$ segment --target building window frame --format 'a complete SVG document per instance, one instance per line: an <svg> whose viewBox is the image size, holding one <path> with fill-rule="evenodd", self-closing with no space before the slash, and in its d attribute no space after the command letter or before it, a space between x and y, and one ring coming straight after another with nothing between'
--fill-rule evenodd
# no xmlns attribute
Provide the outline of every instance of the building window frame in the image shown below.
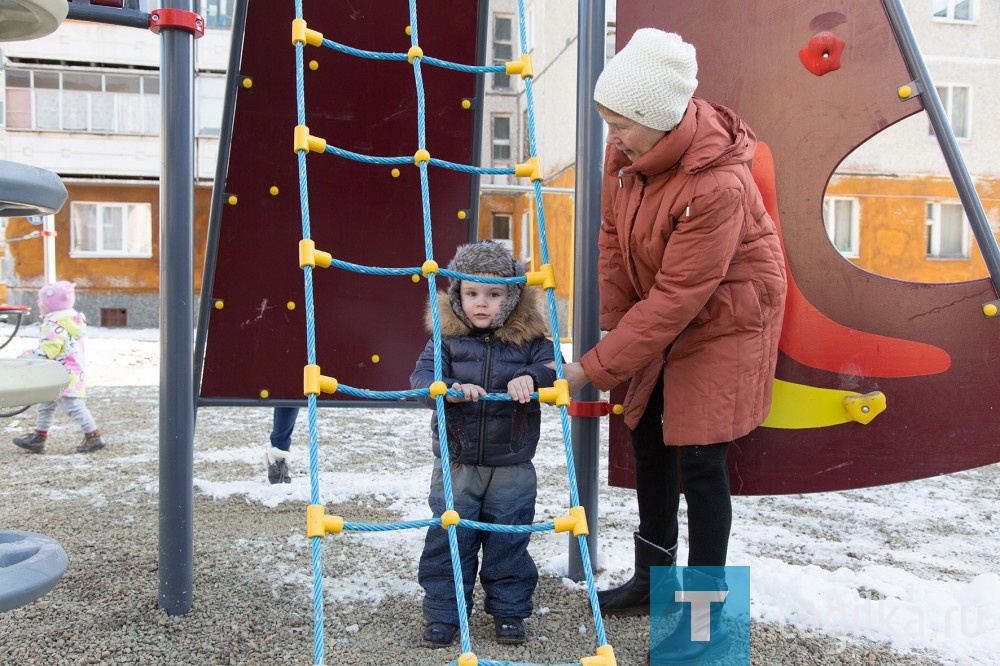
<svg viewBox="0 0 1000 666"><path fill-rule="evenodd" d="M156 71L118 70L79 68L53 68L9 66L5 73L6 112L5 125L8 130L22 130L106 134L160 135L161 126L160 81Z"/></svg>
<svg viewBox="0 0 1000 666"><path fill-rule="evenodd" d="M932 20L942 22L969 24L976 22L978 18L978 0L932 0Z"/></svg>
<svg viewBox="0 0 1000 666"><path fill-rule="evenodd" d="M512 253L514 249L513 236L513 216L509 213L492 213L490 223L491 239L503 245Z"/></svg>
<svg viewBox="0 0 1000 666"><path fill-rule="evenodd" d="M971 139L973 96L972 86L960 84L948 84L935 86L955 138L965 140ZM928 123L928 136L935 137L933 127Z"/></svg>
<svg viewBox="0 0 1000 666"><path fill-rule="evenodd" d="M127 258L152 258L152 207L149 203L135 202L73 201L70 206L70 256L76 258L99 258L104 257Z"/></svg>
<svg viewBox="0 0 1000 666"><path fill-rule="evenodd" d="M512 136L513 126L512 117L508 114L492 114L491 119L491 162L494 167L503 167L513 165L513 145Z"/></svg>
<svg viewBox="0 0 1000 666"><path fill-rule="evenodd" d="M515 21L513 16L498 13L493 15L492 38L492 59L494 65L502 65L514 59L514 35ZM513 90L512 77L504 72L493 72L492 81L493 90Z"/></svg>
<svg viewBox="0 0 1000 666"><path fill-rule="evenodd" d="M850 258L858 258L860 254L860 205L858 199L853 197L829 196L823 198L823 220L827 236L833 246L842 256Z"/></svg>
<svg viewBox="0 0 1000 666"><path fill-rule="evenodd" d="M970 258L971 250L970 226L962 203L951 201L928 201L926 207L926 241L925 250L927 259L938 260L962 260Z"/></svg>

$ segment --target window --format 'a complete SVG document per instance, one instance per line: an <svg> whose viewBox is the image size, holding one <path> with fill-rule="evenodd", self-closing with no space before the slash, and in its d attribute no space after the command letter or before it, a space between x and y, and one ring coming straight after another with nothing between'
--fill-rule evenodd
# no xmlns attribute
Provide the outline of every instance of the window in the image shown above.
<svg viewBox="0 0 1000 666"><path fill-rule="evenodd" d="M494 165L509 165L511 162L511 121L510 116L502 115L494 115L492 118L492 160Z"/></svg>
<svg viewBox="0 0 1000 666"><path fill-rule="evenodd" d="M145 203L72 202L71 207L71 256L112 256L148 258L152 256L152 237L151 204Z"/></svg>
<svg viewBox="0 0 1000 666"><path fill-rule="evenodd" d="M495 15L493 23L493 65L504 64L509 61L513 60L513 47L512 36L513 20L509 17ZM503 72L493 72L493 89L511 89L511 77Z"/></svg>
<svg viewBox="0 0 1000 666"><path fill-rule="evenodd" d="M613 58L616 53L616 25L610 24L606 30L605 53L605 64Z"/></svg>
<svg viewBox="0 0 1000 666"><path fill-rule="evenodd" d="M859 218L857 201L851 198L837 197L825 197L823 204L823 217L827 235L838 252L847 257L859 257Z"/></svg>
<svg viewBox="0 0 1000 666"><path fill-rule="evenodd" d="M202 10L201 12L205 20L206 27L211 28L229 28L232 24L232 17L235 0L202 0L201 4Z"/></svg>
<svg viewBox="0 0 1000 666"><path fill-rule="evenodd" d="M197 124L197 136L219 136L221 128L223 108L224 104L226 81L223 76L212 76L202 75L197 78Z"/></svg>
<svg viewBox="0 0 1000 666"><path fill-rule="evenodd" d="M108 133L159 134L160 126L159 77L154 74L100 72L77 70L8 69L6 73L6 124L9 129L25 129Z"/></svg>
<svg viewBox="0 0 1000 666"><path fill-rule="evenodd" d="M967 139L971 136L970 132L971 124L970 118L971 108L971 88L967 86L935 86L946 115L949 120L954 134L956 138ZM929 135L934 136L933 128L929 128Z"/></svg>
<svg viewBox="0 0 1000 666"><path fill-rule="evenodd" d="M970 226L967 222L962 205L957 203L928 202L927 206L926 233L926 257L931 258L939 258L952 259L969 257L969 232Z"/></svg>
<svg viewBox="0 0 1000 666"><path fill-rule="evenodd" d="M933 17L936 19L945 19L949 20L970 22L974 20L974 0L933 0Z"/></svg>
<svg viewBox="0 0 1000 666"><path fill-rule="evenodd" d="M493 214L491 220L491 238L504 246L513 253L512 226L512 217L508 214Z"/></svg>

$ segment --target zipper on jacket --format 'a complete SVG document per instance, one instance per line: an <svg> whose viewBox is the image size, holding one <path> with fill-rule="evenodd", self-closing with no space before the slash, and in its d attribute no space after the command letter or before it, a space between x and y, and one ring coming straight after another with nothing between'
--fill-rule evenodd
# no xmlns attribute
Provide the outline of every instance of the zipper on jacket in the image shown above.
<svg viewBox="0 0 1000 666"><path fill-rule="evenodd" d="M486 412L488 401L480 400L479 431L479 446L478 465L483 467L485 455L486 419ZM491 358L492 351L491 336L488 335L483 338L486 345L486 359L484 365L484 371L482 379L482 386L489 392L489 382Z"/></svg>

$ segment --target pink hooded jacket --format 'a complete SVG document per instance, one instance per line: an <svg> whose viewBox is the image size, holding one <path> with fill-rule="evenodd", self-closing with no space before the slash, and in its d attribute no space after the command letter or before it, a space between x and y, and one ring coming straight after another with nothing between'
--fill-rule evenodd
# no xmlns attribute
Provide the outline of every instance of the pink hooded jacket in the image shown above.
<svg viewBox="0 0 1000 666"><path fill-rule="evenodd" d="M694 97L679 125L633 163L613 145L607 148L602 198L602 224L599 239L600 326L609 333L580 359L585 374L598 389L608 390L625 380L631 380L624 406L626 425L635 428L661 375L664 383L663 439L666 445L696 445L730 441L745 435L765 420L770 407L786 288L781 243L750 173L757 138L745 122L728 109Z"/></svg>

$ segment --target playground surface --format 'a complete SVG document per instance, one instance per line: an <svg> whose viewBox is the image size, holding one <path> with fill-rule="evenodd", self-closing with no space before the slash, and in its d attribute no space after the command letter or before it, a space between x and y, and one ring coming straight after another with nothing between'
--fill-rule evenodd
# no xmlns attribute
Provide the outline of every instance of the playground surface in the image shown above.
<svg viewBox="0 0 1000 666"><path fill-rule="evenodd" d="M0 421L0 528L41 532L60 541L70 565L55 589L39 601L0 615L0 664L311 664L312 651L311 555L303 521L308 497L305 413L301 413L293 446L292 485L268 486L261 461L271 414L267 408L201 408L198 413L195 447L194 561L193 608L186 616L171 617L158 608L158 344L155 331L92 330L88 346L90 406L109 443L107 450L84 457L73 453L79 434L68 416L58 415L46 455L27 455L8 441L34 424L34 410ZM996 551L1000 510L1000 468L992 466L943 477L855 491L787 496L734 498L734 527L729 564L751 566L753 664L877 664L910 665L989 663L1000 648L1000 556ZM457 658L458 649L432 651L420 647L420 591L415 578L422 531L328 535L323 550L327 660L328 664L443 666ZM423 519L430 463L427 409L324 409L319 411L321 492L328 512L359 523ZM593 652L595 640L584 588L566 579L566 535L533 535L531 549L542 574L525 647L499 646L481 606L481 590L470 627L473 648L481 658L544 664L574 663ZM601 470L598 588L620 583L630 572L635 509L632 491L607 487ZM558 419L553 409L536 462L539 472L538 520L564 512L567 494ZM607 619L606 632L620 665L644 664L649 622L645 618ZM10 357L33 343L31 327L0 354Z"/></svg>

